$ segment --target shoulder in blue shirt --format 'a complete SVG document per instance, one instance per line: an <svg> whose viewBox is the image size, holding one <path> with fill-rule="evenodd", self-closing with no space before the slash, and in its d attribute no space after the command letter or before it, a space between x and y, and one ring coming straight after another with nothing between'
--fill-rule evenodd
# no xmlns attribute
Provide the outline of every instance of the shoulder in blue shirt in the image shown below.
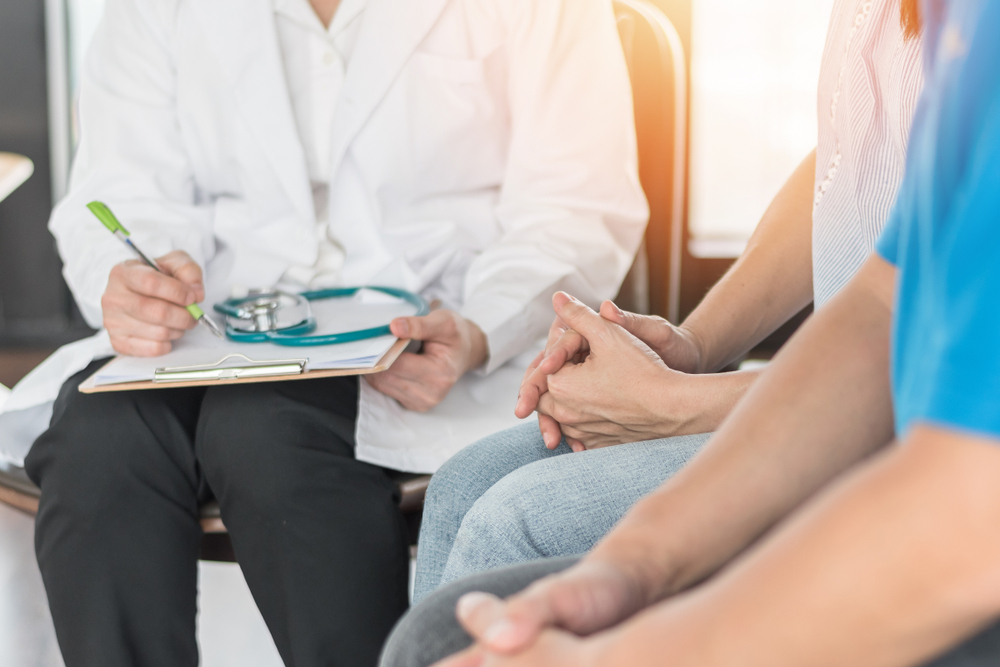
<svg viewBox="0 0 1000 667"><path fill-rule="evenodd" d="M1000 0L952 0L946 3L925 2L925 89L915 117L908 150L907 171L894 211L876 247L879 254L899 268L893 331L892 380L898 435L904 434L915 422L926 422L1000 438L1000 37Z"/></svg>

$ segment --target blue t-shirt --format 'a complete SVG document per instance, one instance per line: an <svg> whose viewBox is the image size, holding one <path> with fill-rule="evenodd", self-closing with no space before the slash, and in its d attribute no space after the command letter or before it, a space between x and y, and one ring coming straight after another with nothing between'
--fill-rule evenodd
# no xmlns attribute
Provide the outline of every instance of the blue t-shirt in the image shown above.
<svg viewBox="0 0 1000 667"><path fill-rule="evenodd" d="M902 437L915 422L932 423L1000 439L1000 0L952 0L948 2L924 2L925 90L914 119L907 159L907 171L893 212L876 246L878 254L899 268L892 338L892 381L897 434Z"/></svg>

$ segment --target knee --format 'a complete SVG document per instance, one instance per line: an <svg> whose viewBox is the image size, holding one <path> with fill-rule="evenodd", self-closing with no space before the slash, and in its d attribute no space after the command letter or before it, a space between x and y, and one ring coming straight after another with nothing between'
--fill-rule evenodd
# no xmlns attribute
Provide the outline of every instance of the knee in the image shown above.
<svg viewBox="0 0 1000 667"><path fill-rule="evenodd" d="M465 574L541 555L538 543L537 519L543 505L536 504L532 499L537 496L536 489L523 483L518 474L514 473L503 479L475 502L465 516L457 533L449 560L449 569L459 563Z"/></svg>
<svg viewBox="0 0 1000 667"><path fill-rule="evenodd" d="M485 458L477 447L477 443L465 448L446 461L433 475L426 491L424 509L425 515L436 516L441 512L447 512L454 508L460 508L463 513L488 487L484 487L480 479Z"/></svg>
<svg viewBox="0 0 1000 667"><path fill-rule="evenodd" d="M49 428L35 443L25 462L25 468L31 478L42 490L43 506L55 497L64 509L69 509L81 519L106 515L112 508L123 505L123 498L134 497L138 488L150 477L149 473L162 463L155 452L156 438L143 437L148 433L142 392L123 392L80 397L58 411Z"/></svg>
<svg viewBox="0 0 1000 667"><path fill-rule="evenodd" d="M484 494L511 472L535 460L531 450L545 450L536 426L530 424L509 429L485 438L462 449L443 464L433 476L427 491L425 505L431 514L439 508L453 508L462 515Z"/></svg>
<svg viewBox="0 0 1000 667"><path fill-rule="evenodd" d="M236 503L261 519L285 516L291 508L300 508L317 494L347 498L347 488L360 492L370 490L369 503L383 497L388 507L396 508L391 499L396 490L379 468L355 461L353 447L324 422L325 416L298 401L288 399L265 383L227 387L226 391L208 392L203 403L196 441L197 456L209 485L225 511Z"/></svg>
<svg viewBox="0 0 1000 667"><path fill-rule="evenodd" d="M281 420L276 418L273 397L260 385L228 386L225 391L208 392L203 403L196 438L196 448L198 459L208 480L217 495L223 490L215 487L223 480L228 487L252 487L263 505L273 500L277 485L275 480L295 477L284 472L291 463L283 450L288 438L283 438Z"/></svg>

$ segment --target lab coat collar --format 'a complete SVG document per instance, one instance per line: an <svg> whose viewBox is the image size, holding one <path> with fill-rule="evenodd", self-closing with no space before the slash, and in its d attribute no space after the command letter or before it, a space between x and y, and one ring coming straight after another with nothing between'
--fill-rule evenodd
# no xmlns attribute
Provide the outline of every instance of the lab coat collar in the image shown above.
<svg viewBox="0 0 1000 667"><path fill-rule="evenodd" d="M331 179L336 172L350 144L372 114L414 51L436 22L449 0L368 0L356 46L350 60L334 117L332 133Z"/></svg>
<svg viewBox="0 0 1000 667"><path fill-rule="evenodd" d="M276 32L272 0L202 0L192 4L202 24L222 67L230 81L241 114L267 155L277 178L289 196L297 213L306 221L314 221L315 217L304 152L297 132Z"/></svg>
<svg viewBox="0 0 1000 667"><path fill-rule="evenodd" d="M348 27L351 23L365 8L368 0L341 0L339 5L328 28L324 28L319 18L308 0L273 0L275 12L281 13L325 39L333 38Z"/></svg>

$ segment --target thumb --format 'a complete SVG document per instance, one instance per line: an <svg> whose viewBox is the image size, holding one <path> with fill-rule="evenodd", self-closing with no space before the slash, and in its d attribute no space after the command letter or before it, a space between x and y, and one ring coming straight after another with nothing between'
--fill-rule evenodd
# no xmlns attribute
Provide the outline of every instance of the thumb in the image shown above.
<svg viewBox="0 0 1000 667"><path fill-rule="evenodd" d="M546 594L537 594L529 588L526 592L507 600L500 609L501 613L477 638L488 650L499 653L515 653L532 644L542 631L556 624L556 617Z"/></svg>
<svg viewBox="0 0 1000 667"><path fill-rule="evenodd" d="M481 640L494 624L503 619L505 604L501 599L491 594L480 592L471 592L461 596L456 605L456 616L463 628L476 640Z"/></svg>
<svg viewBox="0 0 1000 667"><path fill-rule="evenodd" d="M193 260L189 254L183 251L178 250L171 252L156 259L156 262L162 270L172 277L188 285L194 286L203 284L203 275L200 266Z"/></svg>
<svg viewBox="0 0 1000 667"><path fill-rule="evenodd" d="M425 316L418 316L400 317L393 320L390 325L391 332L399 338L408 338L420 341L426 341L441 333L441 319L447 316L447 311L436 310Z"/></svg>
<svg viewBox="0 0 1000 667"><path fill-rule="evenodd" d="M656 344L663 338L670 325L661 318L643 315L621 310L617 305L610 301L606 301L601 305L600 312L601 317L620 326L637 338L649 344Z"/></svg>
<svg viewBox="0 0 1000 667"><path fill-rule="evenodd" d="M571 328L582 335L590 344L606 335L608 324L603 318L581 302L565 293L559 292L556 296L564 296L566 300L553 298L554 306L559 317Z"/></svg>

